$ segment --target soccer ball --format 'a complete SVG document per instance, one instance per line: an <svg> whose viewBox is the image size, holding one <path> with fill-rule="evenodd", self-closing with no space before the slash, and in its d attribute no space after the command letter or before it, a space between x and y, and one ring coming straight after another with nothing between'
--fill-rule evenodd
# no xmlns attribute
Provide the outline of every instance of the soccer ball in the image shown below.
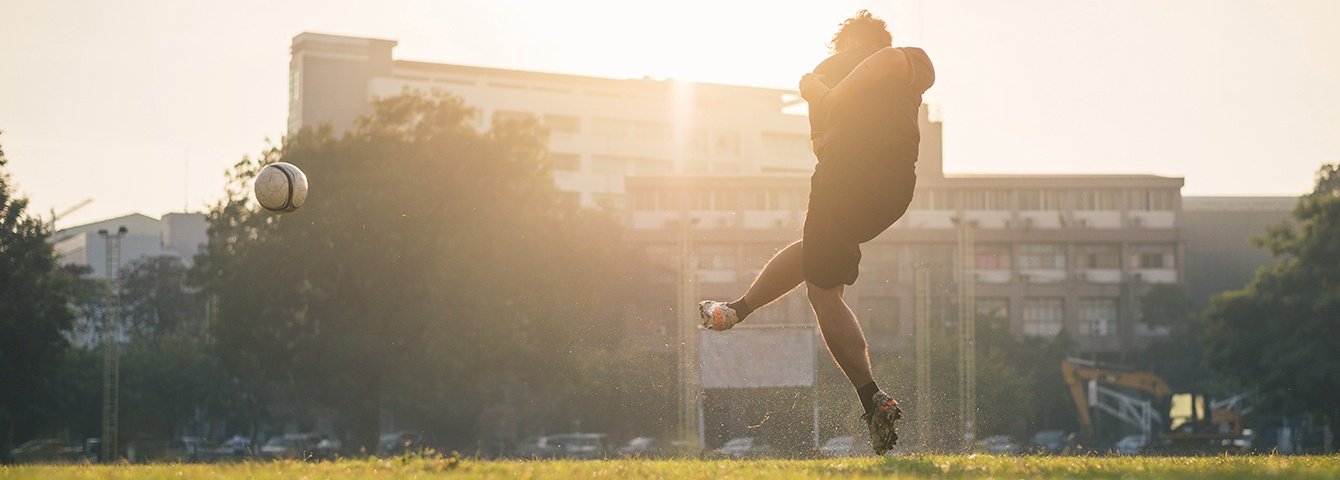
<svg viewBox="0 0 1340 480"><path fill-rule="evenodd" d="M284 162L277 162L266 166L260 171L255 180L254 185L255 198L261 206L267 210L278 213L285 213L294 211L304 204L308 193L308 182L304 173L294 165Z"/></svg>

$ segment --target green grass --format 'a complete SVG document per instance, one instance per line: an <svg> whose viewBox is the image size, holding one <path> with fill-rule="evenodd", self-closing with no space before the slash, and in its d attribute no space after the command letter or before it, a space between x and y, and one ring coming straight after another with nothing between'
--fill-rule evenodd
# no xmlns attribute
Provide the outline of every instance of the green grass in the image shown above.
<svg viewBox="0 0 1340 480"><path fill-rule="evenodd" d="M191 478L214 479L418 479L441 478L578 478L582 479L665 478L721 479L740 478L1040 478L1299 478L1340 478L1340 455L1326 456L1115 457L1050 457L946 456L931 455L880 459L868 458L822 460L708 461L681 460L665 461L622 460L598 461L479 461L448 458L403 458L368 460L348 460L325 463L282 462L258 462L206 465L170 464L101 466L95 465L33 466L0 466L0 480L40 478L45 479L168 479Z"/></svg>

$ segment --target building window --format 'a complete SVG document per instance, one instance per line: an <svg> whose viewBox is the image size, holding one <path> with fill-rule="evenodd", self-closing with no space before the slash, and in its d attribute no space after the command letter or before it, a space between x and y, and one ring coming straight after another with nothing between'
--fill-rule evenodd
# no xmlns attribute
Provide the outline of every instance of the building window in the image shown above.
<svg viewBox="0 0 1340 480"><path fill-rule="evenodd" d="M1174 192L1169 190L1135 190L1130 192L1130 210L1137 211L1168 211L1173 210L1174 196Z"/></svg>
<svg viewBox="0 0 1340 480"><path fill-rule="evenodd" d="M565 115L548 114L543 117L544 123L552 133L571 134L579 134L581 131L581 118L577 116Z"/></svg>
<svg viewBox="0 0 1340 480"><path fill-rule="evenodd" d="M1000 245L980 244L976 246L976 253L975 266L978 269L993 270L1002 270L1010 268L1010 254L1008 245Z"/></svg>
<svg viewBox="0 0 1340 480"><path fill-rule="evenodd" d="M668 124L651 122L631 122L632 128L632 135L636 138L643 141L671 141L673 138L672 130Z"/></svg>
<svg viewBox="0 0 1340 480"><path fill-rule="evenodd" d="M1113 298L1082 298L1079 304L1079 324L1078 329L1080 335L1093 336L1106 336L1115 335L1117 330L1117 300Z"/></svg>
<svg viewBox="0 0 1340 480"><path fill-rule="evenodd" d="M1026 298L1024 302L1023 315L1023 334L1030 336L1055 336L1063 329L1063 300L1059 298Z"/></svg>
<svg viewBox="0 0 1340 480"><path fill-rule="evenodd" d="M626 175L628 166L629 159L621 157L603 156L594 156L592 159L592 165L591 170L593 173L614 175Z"/></svg>
<svg viewBox="0 0 1340 480"><path fill-rule="evenodd" d="M581 157L579 154L569 153L550 152L549 157L554 169L560 171L581 171Z"/></svg>
<svg viewBox="0 0 1340 480"><path fill-rule="evenodd" d="M1019 209L1027 211L1058 211L1062 209L1062 200L1063 192L1050 190L1023 190L1018 192L1019 200Z"/></svg>
<svg viewBox="0 0 1340 480"><path fill-rule="evenodd" d="M957 192L945 190L925 190L914 196L909 208L919 210L934 210L938 211L955 210L957 207Z"/></svg>
<svg viewBox="0 0 1340 480"><path fill-rule="evenodd" d="M967 210L990 211L1008 211L1012 209L1010 192L1006 190L972 190L964 192L964 208Z"/></svg>
<svg viewBox="0 0 1340 480"><path fill-rule="evenodd" d="M656 193L656 205L658 210L667 211L678 210L682 204L683 192L668 190L658 190Z"/></svg>
<svg viewBox="0 0 1340 480"><path fill-rule="evenodd" d="M636 159L633 163L634 169L636 175L661 175L673 173L673 162L666 160L647 158Z"/></svg>
<svg viewBox="0 0 1340 480"><path fill-rule="evenodd" d="M624 200L623 195L611 193L593 193L592 195L593 203L597 206L604 209L621 210L624 208Z"/></svg>
<svg viewBox="0 0 1340 480"><path fill-rule="evenodd" d="M529 113L517 111L497 110L499 111L495 111L492 118L494 123L511 123L522 122L535 117Z"/></svg>
<svg viewBox="0 0 1340 480"><path fill-rule="evenodd" d="M1018 265L1020 269L1066 269L1065 248L1063 244L1019 244Z"/></svg>
<svg viewBox="0 0 1340 480"><path fill-rule="evenodd" d="M1076 247L1076 267L1083 269L1120 269L1120 251L1118 245L1112 245L1100 244L1098 245L1080 245Z"/></svg>
<svg viewBox="0 0 1340 480"><path fill-rule="evenodd" d="M897 335L899 330L898 299L894 297L871 297L860 299L861 307L860 320L868 329L868 334L872 336L892 336Z"/></svg>
<svg viewBox="0 0 1340 480"><path fill-rule="evenodd" d="M802 191L794 190L773 190L768 192L768 210L781 211L792 211L805 210L807 199Z"/></svg>
<svg viewBox="0 0 1340 480"><path fill-rule="evenodd" d="M737 255L736 246L732 245L714 244L700 244L695 249L694 256L697 261L697 268L705 270L734 270L736 266Z"/></svg>
<svg viewBox="0 0 1340 480"><path fill-rule="evenodd" d="M1152 269L1157 269L1174 268L1174 248L1169 245L1151 245L1145 244L1132 247L1133 252L1131 256L1132 264L1133 268Z"/></svg>
<svg viewBox="0 0 1340 480"><path fill-rule="evenodd" d="M1005 326L1009 326L1009 303L1007 298L993 297L975 299L976 314L978 321L986 321L995 324Z"/></svg>
<svg viewBox="0 0 1340 480"><path fill-rule="evenodd" d="M613 137L626 137L630 135L631 131L631 126L630 122L619 120L604 118L596 118L592 120L593 134L598 136Z"/></svg>
<svg viewBox="0 0 1340 480"><path fill-rule="evenodd" d="M738 132L732 131L713 131L712 153L733 156L738 156L740 153L740 136Z"/></svg>
<svg viewBox="0 0 1340 480"><path fill-rule="evenodd" d="M765 154L779 156L785 156L808 155L811 151L811 143L809 138L803 135L771 132L764 132L761 137L762 146Z"/></svg>
<svg viewBox="0 0 1340 480"><path fill-rule="evenodd" d="M1087 211L1114 211L1119 210L1118 201L1120 192L1112 190L1091 190L1089 191L1080 191L1076 192L1076 210Z"/></svg>

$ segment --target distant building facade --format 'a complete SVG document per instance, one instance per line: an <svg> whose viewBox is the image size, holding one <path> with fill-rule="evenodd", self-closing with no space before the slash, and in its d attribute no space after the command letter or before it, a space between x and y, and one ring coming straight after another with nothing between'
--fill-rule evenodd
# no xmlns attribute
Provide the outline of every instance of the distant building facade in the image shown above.
<svg viewBox="0 0 1340 480"><path fill-rule="evenodd" d="M494 120L533 115L549 128L555 186L583 206L610 206L626 213L630 241L645 249L660 268L650 274L667 291L649 292L629 318L629 342L654 350L674 344L676 316L673 312L680 220L696 219L691 236L698 288L703 298L732 298L742 292L773 252L800 237L813 163L803 105L796 91L645 79L611 79L393 59L394 40L301 33L291 45L289 130L329 123L338 130L349 129L375 99L411 90L449 92L477 110L480 129ZM1183 199L1183 179L1145 175L943 175L941 124L923 106L917 194L908 213L886 233L863 247L862 277L848 296L876 350L910 347L914 311L913 268L923 266L935 272L933 318L956 322L953 302L958 225L968 223L974 232L975 309L1021 335L1052 336L1065 329L1083 352L1119 354L1167 332L1141 322L1139 299L1153 284L1186 284L1198 306L1214 292L1241 287L1267 258L1248 245L1245 240L1284 217L1283 200L1227 198ZM798 324L814 321L802 295L791 295L751 318L751 323Z"/></svg>
<svg viewBox="0 0 1340 480"><path fill-rule="evenodd" d="M60 265L85 266L91 268L90 277L99 279L110 280L113 274L107 270L107 241L97 232L104 231L114 235L123 226L128 230L121 241L121 264L122 268L144 258L170 256L181 259L184 265L191 266L197 253L201 253L208 242L206 215L199 213L168 213L157 219L137 213L58 230L52 236L51 241ZM70 339L73 344L87 348L97 343L96 330L91 323L92 319L77 319L70 333Z"/></svg>
<svg viewBox="0 0 1340 480"><path fill-rule="evenodd" d="M1250 244L1251 239L1263 235L1267 228L1291 219L1292 210L1298 201L1298 197L1186 197L1183 204L1183 236L1187 252L1186 285L1196 309L1207 307L1213 295L1224 291L1241 289L1253 279L1257 269L1275 261L1267 252Z"/></svg>
<svg viewBox="0 0 1340 480"><path fill-rule="evenodd" d="M920 265L932 272L932 318L956 323L957 314L946 305L956 294L955 265L960 223L967 222L973 231L975 307L979 315L1004 323L1010 331L1026 336L1054 336L1065 329L1084 352L1117 353L1143 343L1147 337L1166 333L1140 322L1138 300L1152 284L1182 283L1184 256L1179 230L1183 179L1147 175L1024 175L1016 176L955 176L921 179L909 212L886 232L864 246L861 277L847 295L875 349L891 350L911 347L915 299L912 270ZM704 298L736 298L775 251L800 237L809 185L807 175L633 177L628 179L630 238L668 271L676 265L683 219L697 219L691 234L698 287ZM757 323L806 323L814 320L802 295L792 295L779 305L759 312ZM666 329L653 329L631 337L636 338ZM652 337L648 345L665 342Z"/></svg>
<svg viewBox="0 0 1340 480"><path fill-rule="evenodd" d="M370 113L372 99L397 95L407 89L428 92L438 90L454 94L479 111L478 126L482 128L494 120L534 115L550 130L549 147L557 188L584 206L625 207L625 179L631 176L682 174L760 174L809 172L814 164L804 106L797 91L650 79L611 79L392 59L395 41L308 33L295 36L291 46L289 131L330 122L338 131L350 128L357 117ZM923 149L935 149L933 157L939 159L939 123L923 122ZM918 175L939 175L940 167L933 164Z"/></svg>
<svg viewBox="0 0 1340 480"><path fill-rule="evenodd" d="M187 267L193 264L194 256L202 250L208 241L206 215L199 213L168 213L157 219L137 213L62 229L54 233L52 239L54 249L62 265L78 265L91 267L93 278L111 279L106 269L106 241L97 233L102 229L113 235L122 225L128 229L121 246L121 265L125 266L141 258L166 255L180 258Z"/></svg>

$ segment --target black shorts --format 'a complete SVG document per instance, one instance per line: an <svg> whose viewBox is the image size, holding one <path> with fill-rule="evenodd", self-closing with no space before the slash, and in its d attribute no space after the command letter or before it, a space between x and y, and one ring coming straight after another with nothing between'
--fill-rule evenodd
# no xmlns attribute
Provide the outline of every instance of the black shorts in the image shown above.
<svg viewBox="0 0 1340 480"><path fill-rule="evenodd" d="M861 256L860 245L878 236L905 213L911 201L915 184L915 159L902 160L894 156L873 154L830 156L819 162L812 177L808 208L803 231L803 268L805 280L821 288L832 288L843 284L852 285L858 277Z"/></svg>

